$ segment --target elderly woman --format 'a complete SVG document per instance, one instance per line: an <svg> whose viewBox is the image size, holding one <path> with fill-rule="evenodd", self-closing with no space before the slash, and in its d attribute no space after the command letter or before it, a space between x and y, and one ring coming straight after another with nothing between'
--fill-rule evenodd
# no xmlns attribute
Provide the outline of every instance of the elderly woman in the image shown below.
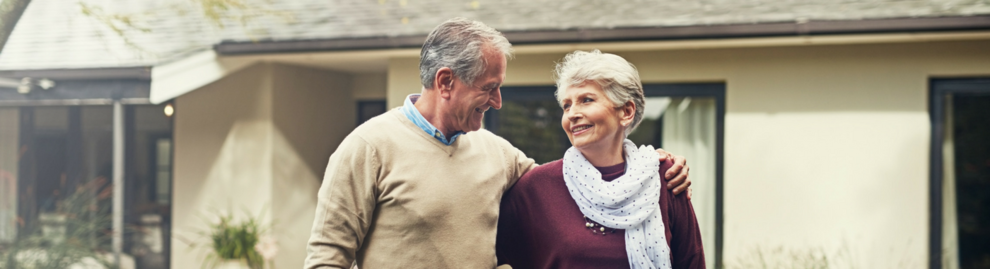
<svg viewBox="0 0 990 269"><path fill-rule="evenodd" d="M626 136L643 120L644 95L637 69L623 58L595 50L591 52L577 51L566 56L556 67L557 87L556 96L564 112L561 124L573 146L567 150L563 158L540 166L525 175L503 197L497 235L497 253L500 264L510 264L514 269L535 268L705 268L703 248L696 217L689 199L683 195L675 196L668 191L663 173L673 164L669 161L659 163L657 154L651 146L636 147Z"/></svg>

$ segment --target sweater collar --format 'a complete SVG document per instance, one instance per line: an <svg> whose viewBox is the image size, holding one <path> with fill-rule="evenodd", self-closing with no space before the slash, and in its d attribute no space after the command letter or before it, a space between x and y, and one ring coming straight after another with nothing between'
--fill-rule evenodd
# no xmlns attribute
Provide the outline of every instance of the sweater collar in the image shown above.
<svg viewBox="0 0 990 269"><path fill-rule="evenodd" d="M458 131L452 134L449 139L433 125L425 119L414 105L415 103L421 95L419 94L409 94L407 97L401 110L406 117L429 135L433 137L445 145L449 146L456 141L457 137L465 133L461 131Z"/></svg>

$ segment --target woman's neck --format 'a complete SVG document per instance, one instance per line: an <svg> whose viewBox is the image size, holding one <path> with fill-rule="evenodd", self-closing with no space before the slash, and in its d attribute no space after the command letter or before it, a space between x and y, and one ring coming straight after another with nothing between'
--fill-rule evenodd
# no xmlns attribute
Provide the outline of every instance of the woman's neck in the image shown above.
<svg viewBox="0 0 990 269"><path fill-rule="evenodd" d="M620 141L608 143L610 145L603 147L592 147L584 149L579 148L579 150L586 159L595 167L604 167L613 166L624 162L623 141L625 140L618 140Z"/></svg>

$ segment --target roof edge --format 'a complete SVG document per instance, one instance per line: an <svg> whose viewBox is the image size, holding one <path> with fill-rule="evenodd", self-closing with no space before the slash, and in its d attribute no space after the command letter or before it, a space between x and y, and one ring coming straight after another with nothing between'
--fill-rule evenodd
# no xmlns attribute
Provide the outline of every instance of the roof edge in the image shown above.
<svg viewBox="0 0 990 269"><path fill-rule="evenodd" d="M740 24L663 27L643 27L552 30L510 31L502 32L513 45L591 42L703 39L724 38L823 35L874 33L948 31L990 29L990 15L971 16L895 18L858 20L833 20ZM370 50L385 49L419 48L427 37L423 35L418 35L387 37L356 37L310 40L256 41L224 41L214 46L218 54L226 55L322 51Z"/></svg>
<svg viewBox="0 0 990 269"><path fill-rule="evenodd" d="M26 77L71 80L90 80L113 79L128 79L151 80L151 66L136 66L134 67L111 67L89 68L50 69L36 69L14 70L0 70L0 77L13 78L21 78Z"/></svg>

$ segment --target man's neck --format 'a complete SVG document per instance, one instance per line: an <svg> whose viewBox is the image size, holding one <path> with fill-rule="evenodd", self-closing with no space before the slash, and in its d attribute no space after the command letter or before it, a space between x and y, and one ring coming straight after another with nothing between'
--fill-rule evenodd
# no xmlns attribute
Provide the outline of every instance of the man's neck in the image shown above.
<svg viewBox="0 0 990 269"><path fill-rule="evenodd" d="M440 112L440 107L441 103L440 96L430 90L423 89L420 97L414 103L415 107L423 117L427 121L441 132L445 136L449 136L454 133L454 130L450 130L445 124L444 118L442 117L443 113Z"/></svg>

